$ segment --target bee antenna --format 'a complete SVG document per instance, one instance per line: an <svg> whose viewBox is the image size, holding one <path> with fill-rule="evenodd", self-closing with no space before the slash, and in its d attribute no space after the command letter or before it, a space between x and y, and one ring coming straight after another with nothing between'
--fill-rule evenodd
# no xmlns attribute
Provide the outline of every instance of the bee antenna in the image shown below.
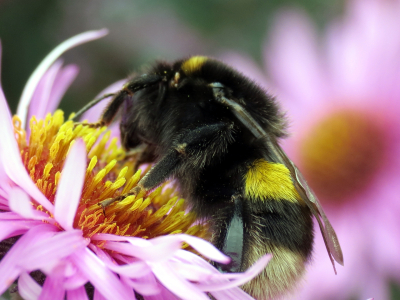
<svg viewBox="0 0 400 300"><path fill-rule="evenodd" d="M72 119L74 121L75 121L79 118L87 111L101 101L105 99L115 95L115 93L108 93L110 94L106 94L99 98L95 99L91 101L76 113Z"/></svg>

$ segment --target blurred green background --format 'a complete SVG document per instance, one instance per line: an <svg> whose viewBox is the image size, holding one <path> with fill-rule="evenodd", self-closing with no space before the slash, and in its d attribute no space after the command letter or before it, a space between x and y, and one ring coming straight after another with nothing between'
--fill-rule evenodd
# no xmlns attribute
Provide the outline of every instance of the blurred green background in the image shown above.
<svg viewBox="0 0 400 300"><path fill-rule="evenodd" d="M267 36L268 28L277 12L288 7L299 7L305 10L322 29L325 23L341 13L344 0L211 0L192 1L182 0L167 1L163 0L144 1L118 0L99 0L93 1L71 0L66 1L42 0L31 1L23 0L0 0L0 36L3 50L2 65L2 78L3 88L12 110L14 112L23 87L29 76L42 59L59 43L74 35L87 30L106 28L110 29L110 34L103 39L77 47L63 56L66 63L76 63L81 71L60 106L68 113L77 110L96 95L102 88L126 76L133 71L157 59L175 60L191 54L216 55L226 50L235 50L249 55L257 61L261 61L262 44Z"/></svg>
<svg viewBox="0 0 400 300"><path fill-rule="evenodd" d="M62 57L66 63L74 63L80 67L80 73L61 103L61 108L68 114L79 109L105 87L156 59L174 60L186 56L196 54L215 56L228 50L232 50L247 54L261 64L262 60L262 45L268 37L268 29L278 12L289 7L295 7L305 10L321 31L329 21L342 14L346 0L203 0L199 1L173 0L134 1L130 0L94 0L90 1L74 0L63 1L47 0L0 0L0 35L2 46L2 64L1 69L2 85L11 109L14 113L24 85L32 72L42 59L59 43L74 35L87 30L107 28L111 31L105 38L75 48ZM400 289L393 284L391 286L392 299L400 299Z"/></svg>

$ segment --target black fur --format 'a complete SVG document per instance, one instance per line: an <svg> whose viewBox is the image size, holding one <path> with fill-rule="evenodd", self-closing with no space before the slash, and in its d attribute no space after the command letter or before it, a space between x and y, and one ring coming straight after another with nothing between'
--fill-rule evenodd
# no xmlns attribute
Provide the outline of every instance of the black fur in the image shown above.
<svg viewBox="0 0 400 300"><path fill-rule="evenodd" d="M210 219L213 225L214 243L219 249L237 254L233 267L227 267L227 271L241 271L248 266L245 262L252 230L264 237L261 241L267 241L301 254L306 260L310 256L313 238L311 213L307 206L294 203L279 199L264 201L260 199L244 199L244 177L255 160L269 158L269 150L264 142L257 138L235 117L229 108L215 101L213 90L208 84L217 83L223 84L225 97L238 103L254 118L265 131L271 133L277 138L285 137L285 125L284 118L274 99L248 78L217 60L208 59L188 75L181 68L186 59L172 64L159 62L144 75L133 79L113 99L103 115L103 121L108 122L116 113L122 98L124 103L120 125L122 142L125 148L130 149L144 143L150 146L157 158L154 166L139 184L146 190L152 189L167 179L173 177L179 182L182 193L199 217ZM231 222L236 219L242 219L243 228L235 237L238 241L243 240L242 245L232 246L227 239L240 222Z"/></svg>

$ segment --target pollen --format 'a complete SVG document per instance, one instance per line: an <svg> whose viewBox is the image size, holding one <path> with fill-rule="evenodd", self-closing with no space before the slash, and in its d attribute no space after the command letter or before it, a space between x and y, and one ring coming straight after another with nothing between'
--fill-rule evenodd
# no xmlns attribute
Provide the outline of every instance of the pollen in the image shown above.
<svg viewBox="0 0 400 300"><path fill-rule="evenodd" d="M81 124L77 126L70 120L65 121L63 112L59 109L53 114L48 114L44 120L38 120L34 117L29 121L30 128L28 132L21 128L21 121L17 116L13 116L14 131L24 165L36 185L50 201L54 204L56 192L62 173L65 160L71 147L78 138L83 139L86 145L87 155L87 167L80 201L74 221L74 228L83 230L83 235L89 239L98 233L107 233L124 236L132 236L144 238L153 238L162 235L184 233L204 238L209 238L206 224L196 223L196 216L192 213L187 211L184 199L180 198L177 188L172 183L167 182L152 191L134 196L130 196L119 202L114 203L103 210L99 203L108 198L116 197L131 190L147 172L149 168L135 171L133 167L132 158L126 159L126 153L118 144L118 138L111 138L111 132L105 127L95 129ZM43 207L32 201L32 205L38 210L45 211ZM102 241L94 240L91 242L102 248Z"/></svg>

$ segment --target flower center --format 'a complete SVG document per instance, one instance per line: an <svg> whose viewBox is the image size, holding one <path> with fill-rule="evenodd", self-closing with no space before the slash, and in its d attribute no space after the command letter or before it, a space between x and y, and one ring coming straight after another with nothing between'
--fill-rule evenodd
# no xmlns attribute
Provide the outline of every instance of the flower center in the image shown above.
<svg viewBox="0 0 400 300"><path fill-rule="evenodd" d="M301 143L300 154L301 168L310 185L321 199L337 203L348 199L369 186L382 166L385 158L386 142L384 132L378 121L370 115L352 111L337 111L318 123Z"/></svg>
<svg viewBox="0 0 400 300"><path fill-rule="evenodd" d="M195 214L185 212L185 204L183 199L178 199L178 193L174 187L167 188L165 184L151 192L128 197L120 202L114 203L107 207L104 214L98 203L108 198L112 198L127 192L135 186L142 176L140 168L136 173L133 169L132 158L125 158L125 151L117 146L117 138L110 139L110 132L105 128L95 129L80 125L75 128L72 121L64 122L63 112L59 110L52 115L48 114L44 120L37 120L34 116L30 122L31 133L28 142L26 138L26 132L20 127L21 123L17 116L13 117L15 134L24 164L32 179L47 198L54 204L57 188L67 154L75 139L80 138L84 140L87 148L87 169L80 201L75 218L74 227L82 230L85 237L90 238L97 233L110 233L118 235L151 238L162 235L180 233L185 233L205 238L207 234L206 227L201 224L193 225L196 219ZM33 205L40 210L46 210L32 200ZM92 240L97 246L101 247L103 242Z"/></svg>

